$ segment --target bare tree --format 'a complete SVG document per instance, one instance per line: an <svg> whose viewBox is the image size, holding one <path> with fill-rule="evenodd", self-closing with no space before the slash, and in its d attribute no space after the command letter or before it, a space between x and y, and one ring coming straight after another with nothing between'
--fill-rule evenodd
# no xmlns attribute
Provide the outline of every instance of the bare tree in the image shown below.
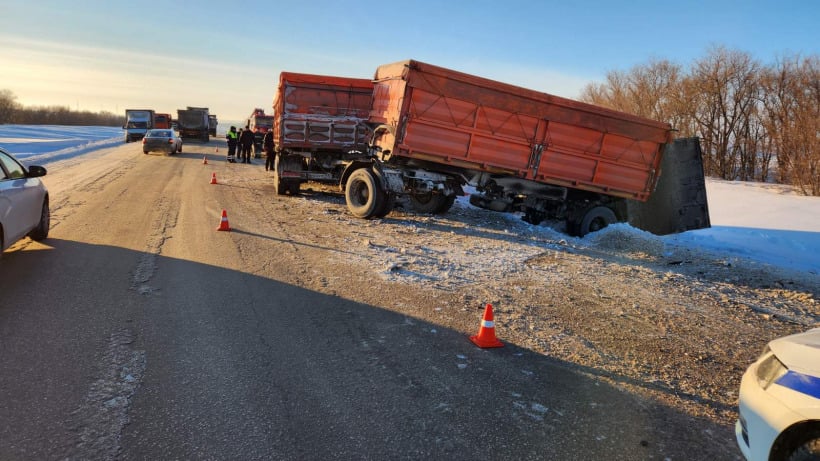
<svg viewBox="0 0 820 461"><path fill-rule="evenodd" d="M714 46L703 59L694 62L686 75L679 66L664 60L654 60L629 70L608 72L605 82L588 84L581 93L581 100L594 104L670 123L682 137L696 136L701 138L706 174L727 179L770 181L793 184L805 194L820 195L820 69L820 57L813 55L807 58L790 57L764 68L747 53Z"/></svg>
<svg viewBox="0 0 820 461"><path fill-rule="evenodd" d="M745 171L741 174L744 159L747 168L754 167L750 160L756 155L757 145L745 136L751 131L759 97L760 86L758 82L759 65L749 54L738 51L730 51L722 47L714 47L706 57L695 62L688 86L695 96L690 99L696 106L692 108L699 135L702 138L706 163L706 172L727 179L737 179L741 177L753 177L753 172Z"/></svg>
<svg viewBox="0 0 820 461"><path fill-rule="evenodd" d="M2 89L0 92L0 124L12 122L14 115L19 106L19 105L16 101L16 97L9 89Z"/></svg>
<svg viewBox="0 0 820 461"><path fill-rule="evenodd" d="M820 57L814 55L804 59L796 55L780 59L773 65L764 70L761 80L764 91L762 100L764 125L771 143L771 148L777 159L777 182L793 184L805 194L812 195L820 195Z"/></svg>
<svg viewBox="0 0 820 461"><path fill-rule="evenodd" d="M656 120L669 122L674 126L679 122L678 97L682 71L680 66L666 60L652 60L648 64L635 66L627 72L612 71L607 74L606 83L600 84L593 83L586 86L581 95L581 100L598 105Z"/></svg>

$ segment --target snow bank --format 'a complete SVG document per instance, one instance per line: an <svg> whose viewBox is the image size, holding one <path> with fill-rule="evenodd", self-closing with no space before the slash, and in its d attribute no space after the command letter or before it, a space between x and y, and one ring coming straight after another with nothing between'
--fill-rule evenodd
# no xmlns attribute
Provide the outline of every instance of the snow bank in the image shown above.
<svg viewBox="0 0 820 461"><path fill-rule="evenodd" d="M483 220L509 220L508 234L510 239L536 235L548 240L565 239L575 246L643 253L648 256L659 257L677 248L685 248L712 253L729 261L739 258L816 275L820 273L820 197L800 196L787 186L767 184L734 182L707 179L707 192L712 228L659 237L623 224L615 225L581 239L571 239L547 226L533 226L521 221L519 216L479 210ZM123 133L120 127L78 127L56 126L0 125L0 145L28 164L47 165L51 162L77 156L123 143ZM459 198L454 207L469 210L474 208L466 198Z"/></svg>

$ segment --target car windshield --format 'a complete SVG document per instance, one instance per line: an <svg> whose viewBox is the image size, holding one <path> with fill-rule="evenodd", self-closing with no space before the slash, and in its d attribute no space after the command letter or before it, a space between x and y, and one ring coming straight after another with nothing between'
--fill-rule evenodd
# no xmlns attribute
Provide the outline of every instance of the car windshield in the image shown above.
<svg viewBox="0 0 820 461"><path fill-rule="evenodd" d="M167 130L151 130L153 131L149 131L146 137L171 137L171 132Z"/></svg>

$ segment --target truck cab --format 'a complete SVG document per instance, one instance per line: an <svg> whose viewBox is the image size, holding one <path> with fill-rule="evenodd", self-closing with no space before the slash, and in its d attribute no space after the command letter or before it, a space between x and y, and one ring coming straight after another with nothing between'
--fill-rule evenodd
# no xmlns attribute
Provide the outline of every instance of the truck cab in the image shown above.
<svg viewBox="0 0 820 461"><path fill-rule="evenodd" d="M141 140L145 136L146 132L154 127L154 110L126 110L126 124L122 127L125 131L125 143Z"/></svg>

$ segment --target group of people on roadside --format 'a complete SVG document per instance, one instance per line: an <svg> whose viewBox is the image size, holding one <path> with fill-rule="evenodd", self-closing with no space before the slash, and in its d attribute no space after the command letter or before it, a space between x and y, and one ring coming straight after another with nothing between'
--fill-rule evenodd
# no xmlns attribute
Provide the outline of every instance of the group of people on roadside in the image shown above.
<svg viewBox="0 0 820 461"><path fill-rule="evenodd" d="M255 136L253 132L247 124L244 129L239 129L238 133L236 126L231 126L226 136L228 146L227 161L231 163L236 163L235 155L242 163L251 164L251 152ZM263 140L263 150L266 156L265 171L273 171L274 165L275 153L273 135L273 130L269 129L265 134Z"/></svg>

